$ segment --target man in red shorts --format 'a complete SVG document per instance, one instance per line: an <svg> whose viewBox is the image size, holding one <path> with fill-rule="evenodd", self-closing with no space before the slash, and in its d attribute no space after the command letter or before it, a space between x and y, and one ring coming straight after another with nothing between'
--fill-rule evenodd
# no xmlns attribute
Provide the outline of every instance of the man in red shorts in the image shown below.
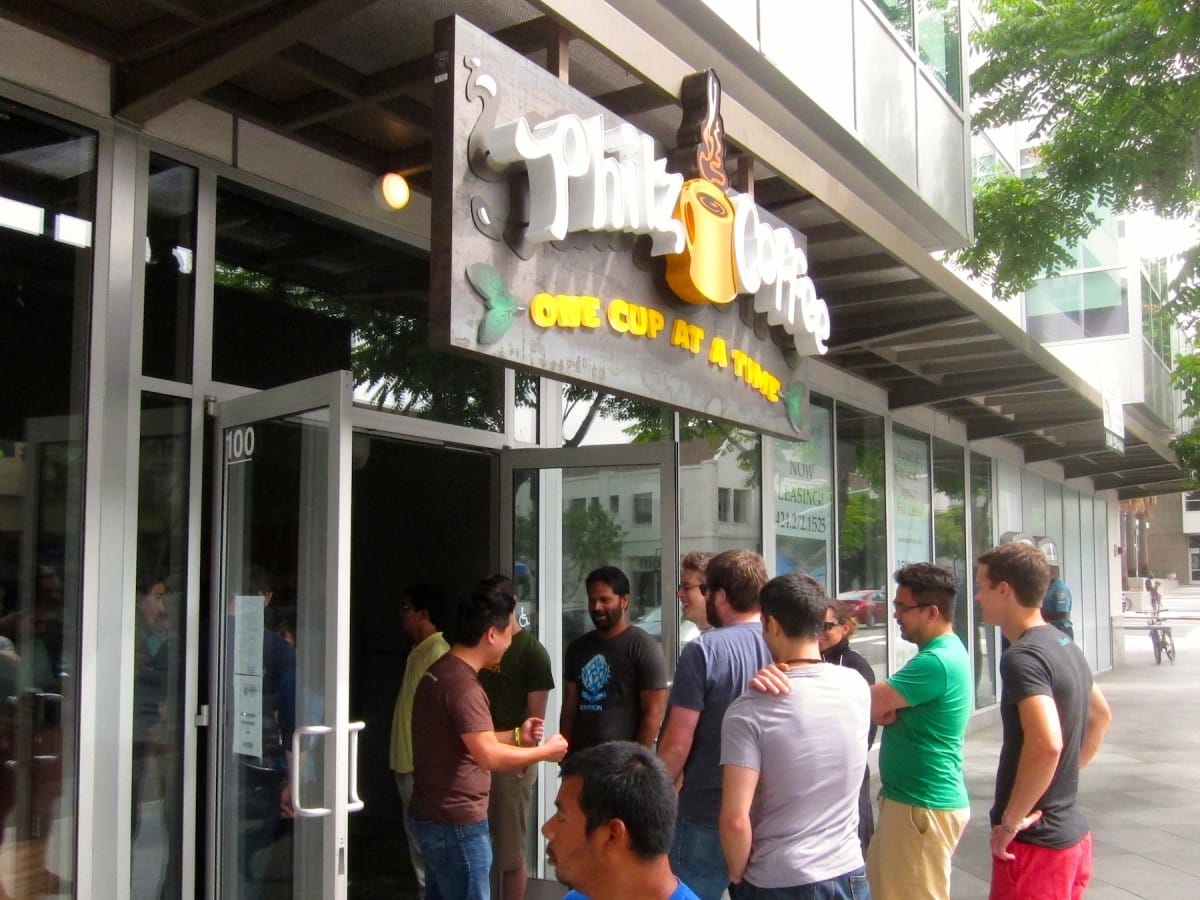
<svg viewBox="0 0 1200 900"><path fill-rule="evenodd" d="M998 546L977 558L976 593L986 624L998 625L1011 644L1001 657L1003 738L993 806L990 813L993 867L989 900L1019 900L1032 897L1081 898L1092 874L1092 837L1076 802L1079 772L1097 753L1111 720L1110 708L1093 680L1085 657L1071 639L1043 619L1040 606L1050 580L1049 563L1040 548L1015 542Z"/></svg>

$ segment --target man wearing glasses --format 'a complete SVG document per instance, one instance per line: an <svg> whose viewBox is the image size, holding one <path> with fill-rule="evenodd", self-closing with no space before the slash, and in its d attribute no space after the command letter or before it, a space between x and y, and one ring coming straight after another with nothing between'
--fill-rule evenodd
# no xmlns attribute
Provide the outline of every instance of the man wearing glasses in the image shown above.
<svg viewBox="0 0 1200 900"><path fill-rule="evenodd" d="M680 581L677 586L677 597L681 605L682 620L680 624L680 635L681 643L685 643L712 627L707 618L706 603L707 590L706 573L707 565L713 554L701 551L691 551L684 556L681 563Z"/></svg>
<svg viewBox="0 0 1200 900"><path fill-rule="evenodd" d="M952 630L957 584L953 571L930 563L914 563L899 570L893 575L899 587L892 607L903 639L917 644L919 653L891 677L871 687L873 722L884 727L879 763L882 786L878 823L868 851L867 872L873 900L949 900L951 858L969 819L969 801L963 775L963 744L971 707L971 666L964 644Z"/></svg>

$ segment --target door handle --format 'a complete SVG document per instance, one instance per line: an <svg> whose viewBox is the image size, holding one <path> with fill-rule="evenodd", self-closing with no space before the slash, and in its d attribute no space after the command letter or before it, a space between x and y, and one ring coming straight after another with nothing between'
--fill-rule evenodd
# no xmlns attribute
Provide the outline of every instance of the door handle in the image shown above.
<svg viewBox="0 0 1200 900"><path fill-rule="evenodd" d="M358 768L359 735L365 728L366 722L362 721L348 723L349 751L349 771L348 775L349 793L347 812L356 812L365 808L365 802L359 797L357 784Z"/></svg>
<svg viewBox="0 0 1200 900"><path fill-rule="evenodd" d="M332 809L324 807L303 807L300 802L300 764L301 756L300 745L302 736L317 736L329 734L333 731L332 726L322 725L308 725L295 728L292 739L292 757L289 772L289 784L291 789L293 806L297 817L312 818L331 815Z"/></svg>

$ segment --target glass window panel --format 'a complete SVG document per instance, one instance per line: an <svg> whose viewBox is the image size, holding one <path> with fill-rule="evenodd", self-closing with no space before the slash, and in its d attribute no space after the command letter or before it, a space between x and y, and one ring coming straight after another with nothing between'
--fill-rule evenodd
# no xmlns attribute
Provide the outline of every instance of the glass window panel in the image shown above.
<svg viewBox="0 0 1200 900"><path fill-rule="evenodd" d="M775 441L775 540L777 573L802 572L810 574L829 590L833 540L832 499L833 495L832 440L832 404L828 400L813 398L810 404L808 441L793 442Z"/></svg>
<svg viewBox="0 0 1200 900"><path fill-rule="evenodd" d="M840 599L854 599L850 594L857 594L869 601L879 593L890 597L890 581L887 569L887 539L885 497L886 475L883 417L840 403L835 407L837 494L838 566L836 585ZM878 679L886 676L886 632L860 630L852 639L852 645L873 665Z"/></svg>
<svg viewBox="0 0 1200 900"><path fill-rule="evenodd" d="M189 485L190 401L146 395L142 398L139 455L136 605L132 622L134 654L133 685L133 744L131 814L133 854L131 895L137 897L180 898L180 877L182 773L184 745L184 705L187 535Z"/></svg>
<svg viewBox="0 0 1200 900"><path fill-rule="evenodd" d="M917 0L917 48L920 58L934 73L956 103L962 105L961 34L958 0Z"/></svg>
<svg viewBox="0 0 1200 900"><path fill-rule="evenodd" d="M874 0L875 4L884 14L893 27L903 38L906 45L911 46L913 37L913 15L912 0Z"/></svg>
<svg viewBox="0 0 1200 900"><path fill-rule="evenodd" d="M969 647L970 592L973 575L973 558L966 551L966 509L964 500L966 488L964 448L934 437L933 442L933 471L934 561L954 571L957 585L954 629L965 645Z"/></svg>
<svg viewBox="0 0 1200 900"><path fill-rule="evenodd" d="M973 587L973 575L974 559L994 545L993 519L994 493L991 458L975 453L971 453L969 478L971 501L972 577L969 583ZM974 634L972 647L976 692L976 708L991 706L997 702L997 628L984 624L979 603L972 603Z"/></svg>
<svg viewBox="0 0 1200 900"><path fill-rule="evenodd" d="M930 527L931 518L931 493L929 437L896 427L893 442L893 488L895 495L895 552L897 567L916 562L929 562L933 557Z"/></svg>
<svg viewBox="0 0 1200 900"><path fill-rule="evenodd" d="M0 866L0 893L21 897L70 893L76 855L75 804L78 761L79 610L81 605L82 507L85 462L86 406L97 144L94 134L7 101L0 101L0 340L0 584L0 829L4 829L3 858L21 864Z"/></svg>
<svg viewBox="0 0 1200 900"><path fill-rule="evenodd" d="M761 553L761 440L755 433L704 417L679 415L680 451L680 543L682 551L697 550L719 552L729 549L751 549Z"/></svg>
<svg viewBox="0 0 1200 900"><path fill-rule="evenodd" d="M224 180L218 184L213 333L213 376L219 381L264 389L343 368L354 372L356 401L393 412L495 432L504 431L504 370L499 367L435 350L429 346L428 261L420 252L379 235L322 216ZM532 405L527 383L522 383L520 404Z"/></svg>
<svg viewBox="0 0 1200 900"><path fill-rule="evenodd" d="M192 376L192 346L195 281L195 250L197 175L195 169L152 154L150 158L146 246L144 264L145 279L144 292L142 370L145 375L189 383Z"/></svg>

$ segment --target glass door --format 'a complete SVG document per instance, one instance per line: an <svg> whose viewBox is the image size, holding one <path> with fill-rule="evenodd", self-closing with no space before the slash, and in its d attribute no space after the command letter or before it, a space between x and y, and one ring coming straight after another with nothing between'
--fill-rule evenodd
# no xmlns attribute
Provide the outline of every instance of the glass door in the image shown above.
<svg viewBox="0 0 1200 900"><path fill-rule="evenodd" d="M518 595L517 615L523 627L532 628L550 654L559 690L551 692L547 715L547 733L558 732L563 652L568 643L593 627L587 613L586 573L602 565L615 565L628 575L631 588L629 619L662 643L669 674L673 672L679 649L679 605L674 595L678 576L677 453L675 443L657 443L584 447L553 450L527 449L502 451L500 462L500 569L513 575ZM558 780L545 771L538 780L538 800L531 811L537 826L552 812ZM543 874L544 856L539 827L530 827L528 834L536 846L528 848L526 859L536 861L536 874Z"/></svg>
<svg viewBox="0 0 1200 900"><path fill-rule="evenodd" d="M232 899L346 897L346 816L358 808L355 765L359 724L348 722L350 412L352 379L341 371L218 404L217 417L220 508L214 522L219 530L214 578L221 604L214 746L210 896Z"/></svg>

